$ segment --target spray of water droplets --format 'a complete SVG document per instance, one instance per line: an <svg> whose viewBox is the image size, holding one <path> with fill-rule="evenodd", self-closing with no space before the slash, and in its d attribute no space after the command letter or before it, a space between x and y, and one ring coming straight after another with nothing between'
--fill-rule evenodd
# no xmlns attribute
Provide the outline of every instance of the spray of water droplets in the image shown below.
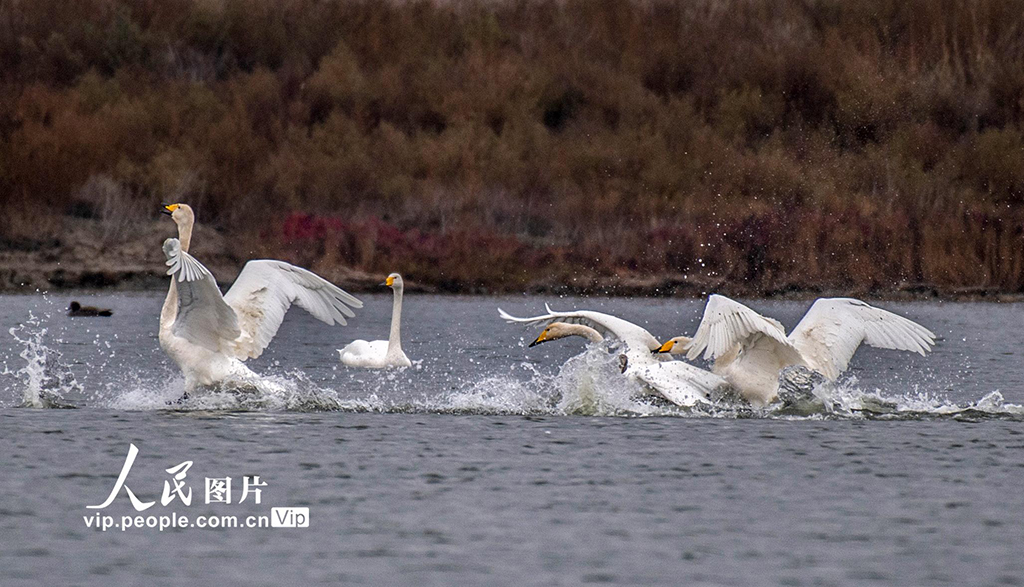
<svg viewBox="0 0 1024 587"><path fill-rule="evenodd" d="M916 389L901 395L888 395L879 390L862 390L855 377L818 385L799 401L757 409L727 398L691 409L679 408L650 395L639 384L621 375L617 356L593 347L546 372L525 361L512 368L520 373L488 373L485 360L478 367L485 374L463 380L447 380L447 389L413 398L400 392L409 378L429 375L445 366L422 361L407 370L375 372L356 393L331 387L332 382L316 381L298 370L265 375L243 388L186 392L184 379L168 365L164 371L140 373L124 369L115 382L96 386L81 384L58 349L62 343L58 338L50 339L45 319L30 314L29 319L8 331L16 344L16 354L4 359L2 375L10 383L0 398L1 407L63 408L80 407L119 410L224 411L328 411L508 415L648 417L653 416L736 418L835 419L1024 418L1024 406L1006 403L997 390L974 402L954 403L939 395ZM115 352L98 337L94 344L99 355L90 368L102 370L119 369Z"/></svg>

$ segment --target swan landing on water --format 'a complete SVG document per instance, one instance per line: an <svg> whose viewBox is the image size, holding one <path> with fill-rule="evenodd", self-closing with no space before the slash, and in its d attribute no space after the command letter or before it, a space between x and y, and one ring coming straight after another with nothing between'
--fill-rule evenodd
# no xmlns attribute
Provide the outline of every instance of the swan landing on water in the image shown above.
<svg viewBox="0 0 1024 587"><path fill-rule="evenodd" d="M667 360L661 355L654 353L662 346L647 330L635 324L608 314L590 311L556 312L546 306L547 314L528 318L517 318L498 308L499 316L507 322L532 325L545 324L545 329L532 345L568 336L582 336L593 343L612 338L623 346L625 360L623 374L652 390L658 395L679 406L690 407L706 402L716 393L727 387L726 381L718 375L681 361Z"/></svg>
<svg viewBox="0 0 1024 587"><path fill-rule="evenodd" d="M392 288L394 294L392 319L389 340L377 340L370 342L363 340L355 340L338 351L342 363L350 367L373 368L398 367L409 367L412 363L402 350L400 333L403 293L404 287L402 277L396 273L391 273L383 285Z"/></svg>
<svg viewBox="0 0 1024 587"><path fill-rule="evenodd" d="M789 367L804 367L833 382L845 370L861 343L880 348L915 352L923 356L935 345L935 335L928 329L906 318L852 298L822 298L817 300L788 337L781 323L774 319L763 316L744 305L721 295L711 295L708 300L701 322L693 338L677 337L669 340L657 350L662 353L685 354L693 361L703 352L704 359L714 361L712 370L731 384L741 396L755 406L766 405L778 399L780 376Z"/></svg>
<svg viewBox="0 0 1024 587"><path fill-rule="evenodd" d="M361 308L362 304L358 299L310 271L277 260L254 260L247 263L228 292L222 295L211 272L188 253L195 216L186 204L164 206L164 213L171 215L178 228L179 238L169 238L162 245L172 281L161 313L159 336L161 348L171 357L185 375L187 391L199 387L226 385L251 385L259 379L242 361L260 356L277 332L287 311L294 302L325 323L347 325L346 317L354 317L353 308Z"/></svg>

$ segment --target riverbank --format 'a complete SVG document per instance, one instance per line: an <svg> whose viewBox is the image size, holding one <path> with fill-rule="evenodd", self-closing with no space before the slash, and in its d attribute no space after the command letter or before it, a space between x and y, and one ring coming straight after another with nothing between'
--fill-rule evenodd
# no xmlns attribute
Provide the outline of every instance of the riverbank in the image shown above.
<svg viewBox="0 0 1024 587"><path fill-rule="evenodd" d="M386 247L380 247L378 261L370 250L361 253L367 260L364 267L354 268L346 262L350 248L366 249L369 245L345 244L317 232L295 232L295 225L258 236L228 235L200 223L196 229L192 252L214 273L223 288L230 284L249 258L277 258L305 266L353 293L379 292L382 279L393 270L404 271L408 291L453 294L531 294L701 298L713 292L738 297L805 299L824 296L851 296L871 299L1020 301L1024 294L995 287L903 282L838 287L806 282L758 282L754 284L709 273L645 272L598 262L591 266L577 265L573 272L551 270L552 260L566 255L537 244L530 247L532 254L516 256L522 263L513 276L485 271L446 274L442 266L391 267ZM131 229L113 235L104 221L69 217L45 223L50 229L39 237L0 241L0 293L30 293L75 290L140 291L164 289L167 282L161 243L175 234L173 225L163 218L136 223ZM476 267L513 265L502 252L486 247L476 247ZM446 251L435 243L429 246L436 257L473 257L473 253ZM420 243L430 240L416 233Z"/></svg>

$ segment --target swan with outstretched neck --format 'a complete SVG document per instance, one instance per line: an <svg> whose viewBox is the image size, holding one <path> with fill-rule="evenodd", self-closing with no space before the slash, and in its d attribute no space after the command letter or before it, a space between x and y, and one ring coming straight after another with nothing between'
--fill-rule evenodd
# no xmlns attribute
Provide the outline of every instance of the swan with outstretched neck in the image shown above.
<svg viewBox="0 0 1024 587"><path fill-rule="evenodd" d="M211 272L189 253L195 219L192 209L184 204L164 205L162 212L171 216L177 226L178 238L167 238L163 246L171 282L160 316L159 340L161 347L180 368L186 379L186 391L201 387L253 384L260 379L242 362L261 355L276 334L288 309L294 302L324 323L345 325L362 303L348 293L308 270L277 260L254 260L247 263L228 292L222 295Z"/></svg>
<svg viewBox="0 0 1024 587"><path fill-rule="evenodd" d="M599 312L584 310L558 312L545 305L546 314L527 318L515 317L498 308L499 316L508 323L532 325L544 324L545 328L530 346L577 335L593 343L609 342L621 351L620 358L623 375L638 382L648 389L672 403L684 407L692 407L709 401L720 391L727 387L725 380L710 372L681 361L669 360L655 352L662 346L646 329L615 316Z"/></svg>
<svg viewBox="0 0 1024 587"><path fill-rule="evenodd" d="M342 363L351 367L368 368L409 367L412 363L402 350L401 341L401 325L402 307L404 286L402 278L398 273L392 273L382 285L392 288L393 292L393 307L389 340L377 340L369 342L365 340L355 340L338 351Z"/></svg>

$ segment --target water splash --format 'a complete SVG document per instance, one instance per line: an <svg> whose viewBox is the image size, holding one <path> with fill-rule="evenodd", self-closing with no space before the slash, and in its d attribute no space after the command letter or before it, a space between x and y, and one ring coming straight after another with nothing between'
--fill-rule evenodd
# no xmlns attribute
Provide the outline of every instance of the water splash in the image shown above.
<svg viewBox="0 0 1024 587"><path fill-rule="evenodd" d="M897 395L889 395L879 389L863 390L854 375L836 382L825 381L815 386L809 397L795 404L771 406L768 412L769 417L778 415L859 419L912 419L985 417L1018 418L1024 416L1024 406L1006 403L1000 391L990 392L978 400L967 402L953 402L943 395L917 390Z"/></svg>
<svg viewBox="0 0 1024 587"><path fill-rule="evenodd" d="M48 330L42 326L42 320L30 312L28 320L17 326L10 328L9 332L16 342L22 349L18 355L26 364L13 373L5 363L3 374L13 375L22 382L20 407L41 408L71 408L75 407L64 397L70 393L81 393L83 389L58 350L48 347L45 341Z"/></svg>
<svg viewBox="0 0 1024 587"><path fill-rule="evenodd" d="M594 346L552 370L526 362L498 367L484 360L472 370L482 373L460 380L451 374L450 364L419 360L413 368L380 372L352 380L352 388L336 388L337 384L312 378L299 370L265 375L243 389L215 390L185 395L184 378L168 363L163 372L126 370L108 342L95 338L96 358L86 363L85 381L114 368L125 372L115 381L83 388L57 349L47 346L48 332L43 320L31 313L28 320L8 331L20 347L18 367L13 370L5 362L2 374L14 375L19 384L13 390L17 405L40 408L72 407L73 402L112 410L354 412L551 416L831 419L1024 418L1024 406L1008 404L997 390L974 402L952 402L942 394L914 388L902 395L863 389L852 375L837 383L817 381L810 392L759 410L729 396L717 398L711 403L691 409L677 407L646 393L639 383L622 376L616 355ZM412 378L433 378L443 391L409 398L405 391Z"/></svg>
<svg viewBox="0 0 1024 587"><path fill-rule="evenodd" d="M265 376L249 382L243 387L199 389L186 393L184 376L172 373L156 382L138 379L126 385L120 383L116 389L110 389L99 402L102 407L119 410L228 411L288 411L305 412L350 410L359 411L359 404L341 401L333 390L319 387L299 371L284 375Z"/></svg>
<svg viewBox="0 0 1024 587"><path fill-rule="evenodd" d="M243 388L225 390L209 389L185 393L184 378L177 373L152 381L137 379L122 381L96 396L98 406L119 410L232 411L294 411L301 412L332 411L501 415L558 415L625 416L664 415L681 411L642 394L640 385L621 376L616 356L598 350L573 357L554 374L545 374L526 362L517 367L527 372L525 378L511 374L486 376L454 384L452 389L442 393L409 398L400 393L407 377L418 376L432 368L445 369L440 365L420 365L406 370L374 372L374 387L355 396L313 380L299 370L263 376Z"/></svg>

